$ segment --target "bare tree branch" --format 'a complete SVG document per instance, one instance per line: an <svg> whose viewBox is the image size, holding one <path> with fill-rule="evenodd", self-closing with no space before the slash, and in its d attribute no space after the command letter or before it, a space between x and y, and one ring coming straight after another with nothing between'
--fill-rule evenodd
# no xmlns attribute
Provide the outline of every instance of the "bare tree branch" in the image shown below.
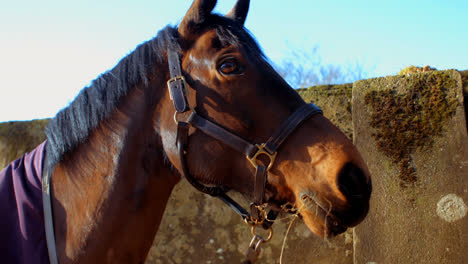
<svg viewBox="0 0 468 264"><path fill-rule="evenodd" d="M301 88L325 84L338 84L352 82L365 78L368 74L361 63L357 62L357 61L353 64L344 65L324 64L321 57L318 52L318 47L314 46L312 49L308 50L293 48L287 56L276 69L281 76L294 88Z"/></svg>

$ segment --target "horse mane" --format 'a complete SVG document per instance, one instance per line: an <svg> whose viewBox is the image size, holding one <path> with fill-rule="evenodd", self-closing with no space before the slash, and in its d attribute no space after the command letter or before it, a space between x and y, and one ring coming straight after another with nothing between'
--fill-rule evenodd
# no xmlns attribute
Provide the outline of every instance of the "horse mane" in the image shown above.
<svg viewBox="0 0 468 264"><path fill-rule="evenodd" d="M155 63L160 64L166 62L166 51L168 47L177 51L181 50L178 39L179 35L176 28L167 25L152 39L139 45L135 50L125 57L112 69L102 74L81 91L67 108L63 109L51 120L46 128L47 144L47 162L44 167L50 171L62 160L65 154L73 150L87 139L91 132L98 127L101 122L107 119L118 105L122 98L126 96L133 87L141 83L148 86L149 76L156 75ZM218 38L222 45L242 45L250 58L256 61L267 59L261 49L251 34L245 28L234 21L219 15L211 15L206 28L215 28Z"/></svg>
<svg viewBox="0 0 468 264"><path fill-rule="evenodd" d="M120 102L122 98L126 96L134 86L141 83L147 85L149 81L149 76L156 74L155 63L161 63L165 61L166 48L170 45L174 50L180 50L177 38L177 29L166 25L154 38L139 45L135 50L125 57L121 59L115 67L99 76L80 92L69 106L59 111L55 117L51 119L45 131L48 140L46 154L47 152L47 161L46 168L50 170L59 162L63 159L64 154L74 149L85 141L89 135L101 122L109 117Z"/></svg>

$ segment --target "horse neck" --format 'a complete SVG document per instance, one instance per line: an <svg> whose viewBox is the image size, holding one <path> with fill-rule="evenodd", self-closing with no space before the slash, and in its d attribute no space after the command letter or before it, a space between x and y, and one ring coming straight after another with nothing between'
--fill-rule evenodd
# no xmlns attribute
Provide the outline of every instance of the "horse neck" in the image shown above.
<svg viewBox="0 0 468 264"><path fill-rule="evenodd" d="M156 120L153 115L154 107L158 102L149 103L147 98L157 98L163 96L156 94L151 95L145 94L145 88L135 87L108 119L92 132L86 142L64 158L56 167L52 176L54 219L58 254L60 263L143 263L149 250L158 227L171 191L179 179L164 162L161 139L155 132L152 120ZM158 80L152 80L150 85L157 85Z"/></svg>

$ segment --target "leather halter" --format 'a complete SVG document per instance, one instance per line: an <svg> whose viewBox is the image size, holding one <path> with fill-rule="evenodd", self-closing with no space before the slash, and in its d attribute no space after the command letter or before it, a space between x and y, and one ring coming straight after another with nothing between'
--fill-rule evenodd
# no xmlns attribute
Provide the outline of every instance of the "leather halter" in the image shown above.
<svg viewBox="0 0 468 264"><path fill-rule="evenodd" d="M268 172L273 165L277 154L277 150L286 139L299 125L312 116L316 114L322 114L322 110L313 104L303 104L286 120L281 125L265 143L261 144L254 144L227 130L220 125L210 121L196 113L195 109L190 106L187 97L187 85L184 77L181 72L179 54L175 51L168 48L167 53L171 79L167 82L170 95L174 105L175 111L175 120L177 124L177 137L176 142L178 150L179 161L182 169L181 175L198 190L220 199L233 209L237 213L249 224L258 225L268 228L272 224L271 219L276 217L277 212L273 210L267 216L264 210L265 203L264 198ZM189 173L185 156L187 149L189 137L189 130L190 126L200 130L204 133L245 155L256 169L254 184L253 201L250 214L236 202L228 196L223 188L207 186L201 183ZM190 112L189 116L185 122L177 120L178 113ZM259 156L267 156L269 159L269 163L265 165L256 161Z"/></svg>
<svg viewBox="0 0 468 264"><path fill-rule="evenodd" d="M168 49L168 60L171 79L167 82L169 91L177 114L192 111L186 122L177 121L177 144L180 163L182 168L182 174L190 184L200 191L220 199L228 205L248 223L254 225L261 225L265 228L270 227L277 213L276 211L270 211L267 216L264 210L264 197L268 171L273 165L277 154L277 150L290 134L304 121L316 114L322 114L321 109L311 103L302 105L285 121L281 125L264 144L253 144L227 130L221 126L204 118L196 113L190 106L187 99L187 89L186 82L180 67L179 55L176 51ZM245 155L256 169L254 184L253 201L250 214L241 206L226 194L225 190L220 187L210 187L202 184L191 175L188 170L185 155L188 145L190 125ZM45 228L50 264L58 264L54 228L51 195L50 190L51 172L45 169L43 173L42 186ZM266 155L269 159L269 164L265 165L257 163L257 158L261 155Z"/></svg>

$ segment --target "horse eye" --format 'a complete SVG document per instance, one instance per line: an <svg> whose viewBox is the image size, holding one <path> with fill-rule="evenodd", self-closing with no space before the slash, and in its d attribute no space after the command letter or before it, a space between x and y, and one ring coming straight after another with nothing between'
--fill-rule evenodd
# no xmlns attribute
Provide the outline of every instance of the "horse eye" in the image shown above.
<svg viewBox="0 0 468 264"><path fill-rule="evenodd" d="M238 62L233 58L230 58L225 60L219 65L218 70L223 74L229 75L230 74L237 74L241 73L241 68Z"/></svg>

